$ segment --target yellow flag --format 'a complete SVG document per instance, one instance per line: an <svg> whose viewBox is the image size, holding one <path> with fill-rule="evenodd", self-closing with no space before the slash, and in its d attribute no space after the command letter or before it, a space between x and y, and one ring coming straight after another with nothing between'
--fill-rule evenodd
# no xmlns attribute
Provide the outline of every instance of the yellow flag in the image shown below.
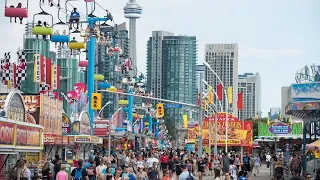
<svg viewBox="0 0 320 180"><path fill-rule="evenodd" d="M289 120L291 126L292 124L292 116L290 114Z"/></svg>
<svg viewBox="0 0 320 180"><path fill-rule="evenodd" d="M185 113L183 116L184 128L188 128L188 117Z"/></svg>
<svg viewBox="0 0 320 180"><path fill-rule="evenodd" d="M268 115L267 123L268 127L270 124L270 119Z"/></svg>
<svg viewBox="0 0 320 180"><path fill-rule="evenodd" d="M228 103L231 104L232 104L233 100L232 86L229 86L228 89L228 94L227 92L228 98Z"/></svg>
<svg viewBox="0 0 320 180"><path fill-rule="evenodd" d="M7 85L7 89L11 89L11 80L8 80Z"/></svg>

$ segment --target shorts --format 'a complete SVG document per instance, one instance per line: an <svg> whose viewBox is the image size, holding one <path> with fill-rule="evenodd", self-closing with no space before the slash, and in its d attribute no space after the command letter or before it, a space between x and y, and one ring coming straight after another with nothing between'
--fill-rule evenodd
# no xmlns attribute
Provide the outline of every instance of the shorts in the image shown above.
<svg viewBox="0 0 320 180"><path fill-rule="evenodd" d="M69 21L69 23L73 23L74 22L79 23L80 18L79 20L79 18L75 19L70 18Z"/></svg>

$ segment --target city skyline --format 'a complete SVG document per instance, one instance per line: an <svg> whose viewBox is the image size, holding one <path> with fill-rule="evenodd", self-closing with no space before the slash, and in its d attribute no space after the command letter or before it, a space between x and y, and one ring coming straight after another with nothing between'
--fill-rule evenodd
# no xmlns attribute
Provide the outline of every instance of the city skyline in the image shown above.
<svg viewBox="0 0 320 180"><path fill-rule="evenodd" d="M239 73L252 72L259 72L262 79L262 109L264 117L271 107L281 107L281 87L289 85L294 82L294 78L295 72L306 64L316 63L317 56L317 47L315 44L320 38L316 35L319 30L319 25L314 17L318 17L319 13L315 8L319 6L319 2L315 0L306 2L300 1L277 1L273 0L266 2L258 2L246 0L240 2L228 1L212 1L206 0L196 5L190 0L177 0L173 2L167 0L157 3L151 2L147 0L138 0L140 6L144 9L144 13L137 26L137 53L138 67L140 71L145 72L146 55L145 50L146 41L151 31L159 29L177 33L197 36L199 47L199 64L203 60L204 44L209 43L235 43L239 44ZM10 24L8 18L1 17L0 22L5 25L0 31L3 36L3 44L0 45L0 53L4 53L10 51L14 53L18 47L22 47L22 36L24 29L24 25L16 24ZM128 0L119 0L117 3L97 2L109 9L115 19L116 23L124 22L123 8ZM29 3L30 11L30 17L35 13L40 11L36 2ZM57 9L46 6L45 10L51 13L56 17ZM85 7L85 3L72 2L79 9ZM204 28L200 28L208 22L215 22ZM97 10L96 14L101 14L106 13L102 10ZM192 26L196 21L198 25ZM218 25L221 28L213 28ZM32 22L32 17L28 20ZM192 9L193 13L189 13ZM3 8L0 12L3 13Z"/></svg>

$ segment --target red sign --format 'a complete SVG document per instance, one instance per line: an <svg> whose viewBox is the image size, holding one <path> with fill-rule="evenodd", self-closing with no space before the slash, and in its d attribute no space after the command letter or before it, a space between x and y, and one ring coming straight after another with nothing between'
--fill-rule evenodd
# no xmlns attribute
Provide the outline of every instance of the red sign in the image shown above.
<svg viewBox="0 0 320 180"><path fill-rule="evenodd" d="M109 127L110 121L108 120L95 120L94 123L94 136L105 136L109 135Z"/></svg>
<svg viewBox="0 0 320 180"><path fill-rule="evenodd" d="M16 127L17 138L16 139L16 145L19 146L40 146L40 129L38 128L33 127L29 127L18 125Z"/></svg>
<svg viewBox="0 0 320 180"><path fill-rule="evenodd" d="M69 137L67 136L63 136L62 143L62 145L68 145L69 143Z"/></svg>
<svg viewBox="0 0 320 180"><path fill-rule="evenodd" d="M3 145L14 145L14 124L0 122L0 144Z"/></svg>
<svg viewBox="0 0 320 180"><path fill-rule="evenodd" d="M63 136L49 135L44 135L44 144L47 145L68 145L68 138L67 136Z"/></svg>

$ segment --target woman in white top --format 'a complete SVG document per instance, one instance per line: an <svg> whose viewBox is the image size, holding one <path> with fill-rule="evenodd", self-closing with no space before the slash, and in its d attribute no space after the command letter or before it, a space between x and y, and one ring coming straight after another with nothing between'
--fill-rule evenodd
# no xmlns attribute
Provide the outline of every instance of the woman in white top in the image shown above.
<svg viewBox="0 0 320 180"><path fill-rule="evenodd" d="M101 159L100 165L96 167L96 173L97 177L101 177L100 176L102 173L104 177L107 173L107 166L105 164L105 159L103 159L105 158Z"/></svg>

